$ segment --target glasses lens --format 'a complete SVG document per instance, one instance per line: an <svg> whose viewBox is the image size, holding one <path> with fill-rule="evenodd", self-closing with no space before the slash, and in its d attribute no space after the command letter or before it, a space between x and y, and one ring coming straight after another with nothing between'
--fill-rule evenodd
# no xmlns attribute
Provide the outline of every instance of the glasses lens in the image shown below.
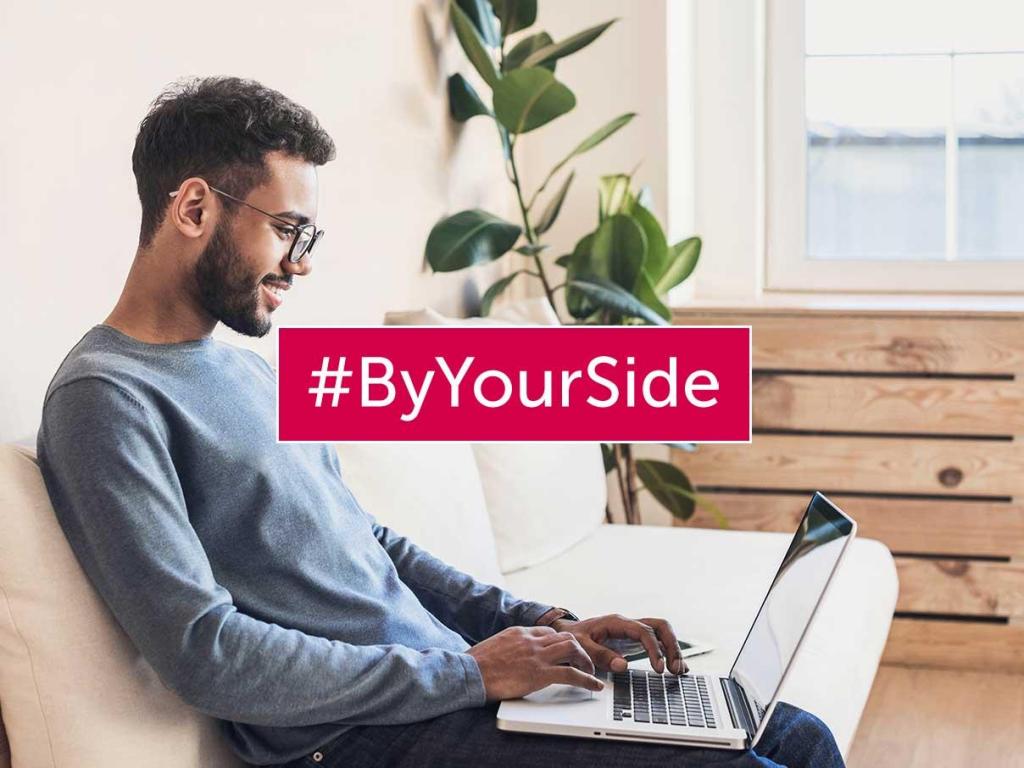
<svg viewBox="0 0 1024 768"><path fill-rule="evenodd" d="M308 250L313 240L314 231L312 227L304 227L299 229L291 254L291 261L295 262L299 261Z"/></svg>

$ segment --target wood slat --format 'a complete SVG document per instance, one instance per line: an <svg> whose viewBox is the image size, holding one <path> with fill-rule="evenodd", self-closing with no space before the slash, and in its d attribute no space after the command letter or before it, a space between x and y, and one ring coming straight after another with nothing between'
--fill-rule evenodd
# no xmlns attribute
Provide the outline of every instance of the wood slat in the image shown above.
<svg viewBox="0 0 1024 768"><path fill-rule="evenodd" d="M893 552L998 557L1024 557L1024 507L1018 504L937 500L913 500L855 497L837 495L829 497L858 522L858 536L880 540ZM715 493L707 495L722 511L733 529L793 532L807 507L808 496ZM712 528L718 527L717 519L699 507L691 521L676 524ZM689 468L684 457L679 463Z"/></svg>
<svg viewBox="0 0 1024 768"><path fill-rule="evenodd" d="M753 425L755 429L784 429L849 432L926 433L966 435L1024 435L1024 382L992 380L846 377L755 374L753 381Z"/></svg>
<svg viewBox="0 0 1024 768"><path fill-rule="evenodd" d="M797 312L759 312L692 310L676 310L672 322L682 325L751 325L753 329L753 363L756 368L819 371L966 373L1017 373L1024 370L1024 316L1009 314L1005 316L939 315L919 316L905 313L805 311Z"/></svg>
<svg viewBox="0 0 1024 768"><path fill-rule="evenodd" d="M1000 670L1010 672L1024 672L1024 624L1002 624L896 618L893 622L882 663L955 669Z"/></svg>
<svg viewBox="0 0 1024 768"><path fill-rule="evenodd" d="M897 557L896 562L899 576L900 588L897 611L916 613L932 613L1015 618L1024 618L1024 561L1001 562Z"/></svg>
<svg viewBox="0 0 1024 768"><path fill-rule="evenodd" d="M843 491L898 493L1012 496L1024 494L1024 453L1018 443L1011 441L900 439L822 436L754 435L752 443L740 445L702 445L695 453L674 453L674 460L701 486L736 487L775 489L818 489L837 493Z"/></svg>

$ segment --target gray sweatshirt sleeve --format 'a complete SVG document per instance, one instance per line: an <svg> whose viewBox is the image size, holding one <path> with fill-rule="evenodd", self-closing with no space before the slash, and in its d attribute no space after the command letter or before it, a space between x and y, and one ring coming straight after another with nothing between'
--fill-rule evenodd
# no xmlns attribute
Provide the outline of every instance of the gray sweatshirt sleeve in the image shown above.
<svg viewBox="0 0 1024 768"><path fill-rule="evenodd" d="M410 587L424 606L441 621L473 644L511 626L532 626L552 606L519 599L498 587L476 581L473 577L450 566L387 527L382 526L371 517L374 533L394 563L402 581Z"/></svg>
<svg viewBox="0 0 1024 768"><path fill-rule="evenodd" d="M45 404L38 442L40 465L59 522L81 566L118 621L167 686L193 707L217 718L256 725L299 726L330 722L386 724L414 722L486 702L480 670L472 656L439 649L419 651L400 645L355 646L255 619L236 610L230 593L218 583L191 522L163 428L147 409L124 389L108 381L88 377L55 388Z"/></svg>

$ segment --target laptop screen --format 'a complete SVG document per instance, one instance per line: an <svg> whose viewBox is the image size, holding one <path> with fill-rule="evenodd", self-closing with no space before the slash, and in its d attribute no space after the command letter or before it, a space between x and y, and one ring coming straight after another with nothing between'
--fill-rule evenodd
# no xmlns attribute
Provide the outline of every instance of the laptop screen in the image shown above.
<svg viewBox="0 0 1024 768"><path fill-rule="evenodd" d="M848 540L854 529L854 523L821 495L816 493L811 501L745 641L731 670L730 677L745 690L751 702L756 728L776 693Z"/></svg>

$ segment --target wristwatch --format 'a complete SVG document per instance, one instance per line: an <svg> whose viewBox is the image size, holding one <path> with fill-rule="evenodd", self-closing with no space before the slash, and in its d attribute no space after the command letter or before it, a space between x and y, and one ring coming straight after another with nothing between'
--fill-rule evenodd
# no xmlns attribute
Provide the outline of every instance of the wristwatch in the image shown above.
<svg viewBox="0 0 1024 768"><path fill-rule="evenodd" d="M546 623L540 626L551 626L555 622L562 619L566 619L577 622L580 621L579 617L570 611L560 607L554 607L554 609L560 613L555 614L553 618L549 619Z"/></svg>

